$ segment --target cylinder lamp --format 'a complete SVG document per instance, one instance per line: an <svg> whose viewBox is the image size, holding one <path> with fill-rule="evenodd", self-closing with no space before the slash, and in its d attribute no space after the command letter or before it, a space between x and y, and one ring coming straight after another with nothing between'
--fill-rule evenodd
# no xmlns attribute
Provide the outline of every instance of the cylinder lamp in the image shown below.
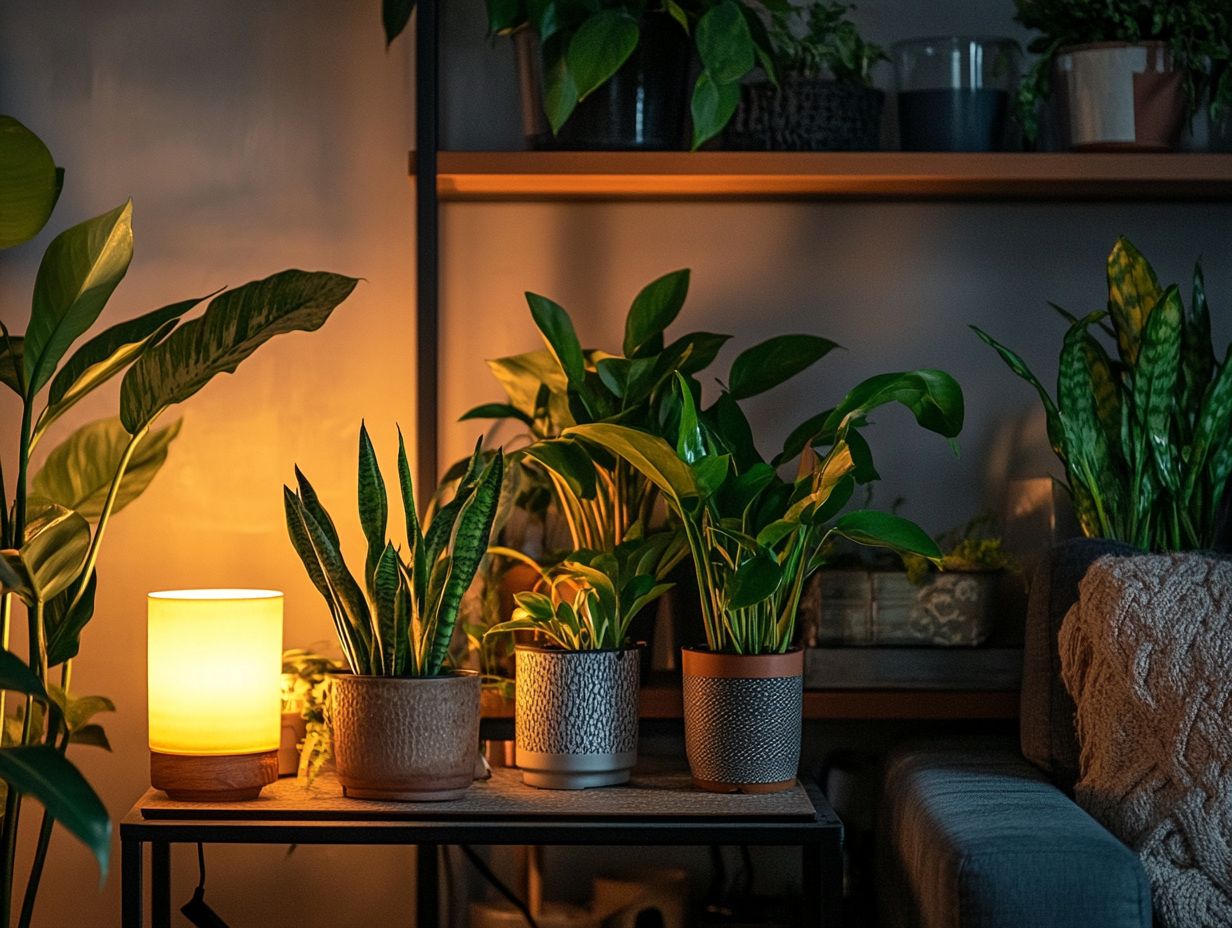
<svg viewBox="0 0 1232 928"><path fill-rule="evenodd" d="M152 785L175 800L224 802L257 798L263 786L277 779L277 754L281 730L280 691L281 675L283 594L268 590L218 589L155 592L148 595L148 695Z"/></svg>

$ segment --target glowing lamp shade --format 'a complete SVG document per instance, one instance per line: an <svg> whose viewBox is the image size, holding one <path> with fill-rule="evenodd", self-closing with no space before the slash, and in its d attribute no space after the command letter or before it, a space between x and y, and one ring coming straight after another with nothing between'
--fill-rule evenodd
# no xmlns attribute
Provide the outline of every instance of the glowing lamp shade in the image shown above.
<svg viewBox="0 0 1232 928"><path fill-rule="evenodd" d="M255 798L262 786L276 778L281 725L280 703L283 597L279 591L222 589L155 592L148 595L149 744L151 751L151 783L176 799L217 800Z"/></svg>

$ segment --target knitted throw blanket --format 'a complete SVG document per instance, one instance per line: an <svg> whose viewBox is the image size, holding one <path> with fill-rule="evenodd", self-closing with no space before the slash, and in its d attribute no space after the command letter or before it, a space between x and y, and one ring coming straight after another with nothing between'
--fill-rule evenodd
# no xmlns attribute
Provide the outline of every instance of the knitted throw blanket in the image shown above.
<svg viewBox="0 0 1232 928"><path fill-rule="evenodd" d="M1079 602L1068 612L1060 632L1061 677L1076 703L1081 776L1074 789L1077 802L1138 854L1151 883L1156 921L1166 927L1232 925L1232 563L1193 554L1100 559L1081 582Z"/></svg>

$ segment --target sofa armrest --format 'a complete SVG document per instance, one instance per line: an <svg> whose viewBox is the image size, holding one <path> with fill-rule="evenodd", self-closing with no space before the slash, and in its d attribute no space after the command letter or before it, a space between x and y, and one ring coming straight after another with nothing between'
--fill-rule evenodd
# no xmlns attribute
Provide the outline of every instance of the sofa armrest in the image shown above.
<svg viewBox="0 0 1232 928"><path fill-rule="evenodd" d="M1012 740L984 740L943 745L915 745L897 749L888 760L879 815L877 882L883 925L899 928L983 928L987 926L1031 925L1047 928L1151 928L1150 886L1136 856L1022 758Z"/></svg>

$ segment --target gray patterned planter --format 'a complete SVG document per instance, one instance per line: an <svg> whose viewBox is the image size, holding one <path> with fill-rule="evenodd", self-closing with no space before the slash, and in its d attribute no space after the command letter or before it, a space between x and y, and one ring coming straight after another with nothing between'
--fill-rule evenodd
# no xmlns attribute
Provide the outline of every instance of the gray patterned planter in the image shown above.
<svg viewBox="0 0 1232 928"><path fill-rule="evenodd" d="M639 648L571 652L558 649L521 645L516 648L516 762L525 784L548 789L581 789L626 783L636 762L638 734Z"/></svg>
<svg viewBox="0 0 1232 928"><path fill-rule="evenodd" d="M404 801L440 801L460 798L472 782L479 745L479 709L481 682L477 673L463 671L437 677L409 678L332 674L329 706L336 770L345 795L353 798Z"/></svg>
<svg viewBox="0 0 1232 928"><path fill-rule="evenodd" d="M685 648L683 653L683 690L686 751L695 787L718 792L766 793L788 789L795 783L800 751L803 701L803 651L798 649L782 654L758 655L735 655Z"/></svg>

